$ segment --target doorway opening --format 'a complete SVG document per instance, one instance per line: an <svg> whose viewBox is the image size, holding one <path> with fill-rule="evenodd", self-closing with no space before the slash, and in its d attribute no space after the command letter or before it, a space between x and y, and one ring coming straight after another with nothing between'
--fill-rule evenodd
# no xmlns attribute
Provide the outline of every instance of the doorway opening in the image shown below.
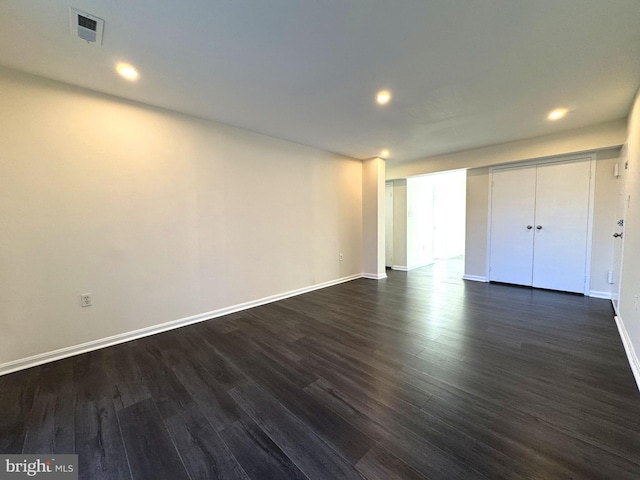
<svg viewBox="0 0 640 480"><path fill-rule="evenodd" d="M465 251L466 185L466 171L462 170L427 175L386 182L386 265L396 270L410 270L432 264L437 260L457 258L463 259Z"/></svg>

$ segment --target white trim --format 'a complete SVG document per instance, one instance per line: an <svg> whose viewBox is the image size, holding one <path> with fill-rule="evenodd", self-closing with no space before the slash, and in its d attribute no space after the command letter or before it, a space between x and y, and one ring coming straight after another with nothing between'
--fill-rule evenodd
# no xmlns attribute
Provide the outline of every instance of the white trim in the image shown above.
<svg viewBox="0 0 640 480"><path fill-rule="evenodd" d="M357 274L321 283L279 294L227 307L144 328L88 342L0 364L0 376L28 368L80 354L167 331L248 309L331 286L361 278L364 274Z"/></svg>
<svg viewBox="0 0 640 480"><path fill-rule="evenodd" d="M609 301L612 297L612 296L611 292L600 291L590 290L588 294L589 297L604 299L609 299Z"/></svg>
<svg viewBox="0 0 640 480"><path fill-rule="evenodd" d="M616 322L621 339L633 374L638 388L640 391L640 362L636 353L630 340L622 318L618 315L614 317Z"/></svg>
<svg viewBox="0 0 640 480"><path fill-rule="evenodd" d="M463 280L467 280L472 281L488 283L488 280L486 276L471 275L464 274L462 277Z"/></svg>
<svg viewBox="0 0 640 480"><path fill-rule="evenodd" d="M592 254L593 229L595 205L596 171L597 167L596 154L586 155L590 158L589 208L587 222L587 237L586 248L585 273L584 294L589 296L589 288L591 284ZM610 296L606 298L611 298Z"/></svg>
<svg viewBox="0 0 640 480"><path fill-rule="evenodd" d="M363 273L361 278L377 280L388 278L387 274L386 273L380 274Z"/></svg>
<svg viewBox="0 0 640 480"><path fill-rule="evenodd" d="M431 265L432 265L436 262L433 260L422 264L414 265L409 267L407 266L401 266L395 265L391 266L392 270L407 271L411 271L420 268Z"/></svg>

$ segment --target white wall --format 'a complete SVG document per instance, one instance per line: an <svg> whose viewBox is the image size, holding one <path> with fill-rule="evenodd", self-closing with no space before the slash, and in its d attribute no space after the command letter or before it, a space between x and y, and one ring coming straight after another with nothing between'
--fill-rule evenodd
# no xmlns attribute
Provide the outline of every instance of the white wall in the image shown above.
<svg viewBox="0 0 640 480"><path fill-rule="evenodd" d="M489 211L488 198L490 185L489 178L489 168L467 169L466 213L465 244L465 278L484 280L487 276L488 229Z"/></svg>
<svg viewBox="0 0 640 480"><path fill-rule="evenodd" d="M421 159L409 162L397 163L391 162L387 165L386 176L388 180L458 169L477 168L520 161L596 151L614 147L619 147L625 143L627 132L626 118L602 124L555 134L481 148Z"/></svg>
<svg viewBox="0 0 640 480"><path fill-rule="evenodd" d="M429 264L433 262L433 223L434 219L433 204L433 183L431 178L425 177L407 178L407 229L406 233L407 251L407 269L414 269Z"/></svg>
<svg viewBox="0 0 640 480"><path fill-rule="evenodd" d="M614 285L608 283L608 272L613 269L614 245L616 241L612 235L617 231L616 220L616 207L618 192L618 180L614 174L614 169L620 154L620 148L597 152L594 210L594 220L592 240L592 247L590 289L592 293L596 295L600 292L606 296L612 293Z"/></svg>
<svg viewBox="0 0 640 480"><path fill-rule="evenodd" d="M385 162L382 158L372 158L362 162L363 240L363 261L364 277L374 279L386 278L385 267Z"/></svg>
<svg viewBox="0 0 640 480"><path fill-rule="evenodd" d="M624 240L624 248L621 285L621 292L619 306L619 323L621 331L638 385L640 387L640 252L640 109L640 94L637 95L629 120L627 147L629 167L625 181L626 195L629 200L625 219Z"/></svg>
<svg viewBox="0 0 640 480"><path fill-rule="evenodd" d="M407 208L407 179L402 179L393 181L393 220L393 269L407 270Z"/></svg>
<svg viewBox="0 0 640 480"><path fill-rule="evenodd" d="M430 175L426 177L430 179L433 186L433 218L434 230L433 234L434 240L433 257L437 259L444 259L464 255L465 251L465 227L466 205L466 171L456 171Z"/></svg>
<svg viewBox="0 0 640 480"><path fill-rule="evenodd" d="M0 366L19 359L362 273L362 162L248 132L100 95L0 68L0 305ZM79 308L79 293L92 292L94 307ZM345 261L337 260L341 251Z"/></svg>

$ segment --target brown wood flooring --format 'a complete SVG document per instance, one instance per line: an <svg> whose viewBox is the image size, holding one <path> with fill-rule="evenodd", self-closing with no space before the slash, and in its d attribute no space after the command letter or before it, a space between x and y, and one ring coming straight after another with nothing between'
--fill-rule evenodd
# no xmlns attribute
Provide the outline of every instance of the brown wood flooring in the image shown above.
<svg viewBox="0 0 640 480"><path fill-rule="evenodd" d="M361 279L209 321L0 377L0 453L78 453L81 478L88 479L374 479L640 479L640 398L615 326L610 301L561 293L462 281L459 259L409 272L389 271L389 279L378 281Z"/></svg>

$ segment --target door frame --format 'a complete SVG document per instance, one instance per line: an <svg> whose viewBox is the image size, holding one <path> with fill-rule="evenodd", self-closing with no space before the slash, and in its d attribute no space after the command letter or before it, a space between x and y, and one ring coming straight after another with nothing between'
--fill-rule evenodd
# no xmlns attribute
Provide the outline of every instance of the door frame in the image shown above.
<svg viewBox="0 0 640 480"><path fill-rule="evenodd" d="M628 204L627 191L628 155L628 148L626 143L622 148L620 154L617 164L618 174L617 181L622 182L618 187L618 194L622 196L622 212L616 211L616 214L621 213L623 222L622 231L624 234L627 218ZM623 236L620 240L619 253L619 259L615 252L612 265L614 277L613 289L611 293L611 301L616 315L619 316L619 305L622 275L622 267L624 259L625 242ZM614 249L618 248L614 243ZM620 263L616 266L616 260ZM615 215L618 220L619 215Z"/></svg>
<svg viewBox="0 0 640 480"><path fill-rule="evenodd" d="M581 161L590 161L589 200L587 226L586 258L585 263L585 280L583 292L584 296L590 296L592 243L593 239L593 221L595 198L595 186L597 162L596 163L597 153L587 153L589 154L573 155L535 159L502 164L493 166L489 168L489 187L488 202L486 268L486 282L490 282L491 250L492 200L493 180L493 175L495 171L526 167L538 165L570 163Z"/></svg>
<svg viewBox="0 0 640 480"><path fill-rule="evenodd" d="M385 267L393 267L394 230L394 211L393 207L394 203L393 192L393 181L386 181L385 184ZM388 196L390 189L390 201ZM389 250L391 251L389 256Z"/></svg>

